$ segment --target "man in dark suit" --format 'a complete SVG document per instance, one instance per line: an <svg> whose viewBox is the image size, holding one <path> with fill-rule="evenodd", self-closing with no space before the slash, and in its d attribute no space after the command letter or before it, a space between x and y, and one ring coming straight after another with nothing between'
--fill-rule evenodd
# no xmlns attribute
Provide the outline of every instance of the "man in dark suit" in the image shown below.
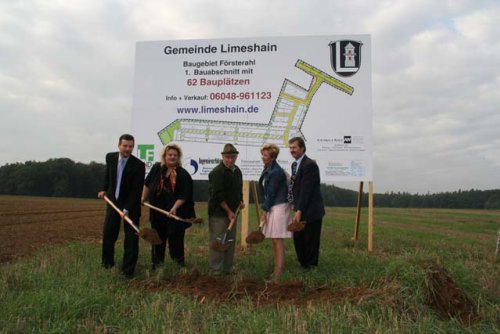
<svg viewBox="0 0 500 334"><path fill-rule="evenodd" d="M103 198L105 194L111 200L123 211L123 215L119 214L108 204L103 231L102 254L102 266L105 268L111 268L115 265L114 258L114 253L115 243L118 237L122 218L125 214L138 226L141 213L141 195L144 182L145 172L145 164L140 160L131 154L135 145L134 137L128 134L124 134L119 139L118 147L119 152L108 153L106 156L106 172L102 189L98 194L98 198ZM125 237L124 244L124 253L121 271L127 278L133 276L138 257L139 247L139 241L135 231L129 224L124 224Z"/></svg>
<svg viewBox="0 0 500 334"><path fill-rule="evenodd" d="M318 266L320 238L321 233L322 219L325 213L324 205L320 191L320 174L318 165L312 160L305 155L306 148L304 140L299 137L294 137L289 140L289 145L290 153L295 160L292 164L292 173L288 199L293 205L294 213L293 220L298 222L302 221L306 221L305 227L302 231L294 232L293 239L298 260L303 268L308 269L312 266Z"/></svg>

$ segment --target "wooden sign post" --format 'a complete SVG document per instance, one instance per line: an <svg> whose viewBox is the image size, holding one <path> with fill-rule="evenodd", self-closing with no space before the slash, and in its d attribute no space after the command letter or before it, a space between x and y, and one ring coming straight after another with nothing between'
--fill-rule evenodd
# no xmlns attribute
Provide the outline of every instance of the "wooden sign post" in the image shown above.
<svg viewBox="0 0 500 334"><path fill-rule="evenodd" d="M357 208L355 224L355 228L354 237L353 236L354 241L357 241L359 236L359 227L361 212L362 200L363 186L363 182L361 181L359 185L358 194Z"/></svg>
<svg viewBox="0 0 500 334"><path fill-rule="evenodd" d="M369 181L368 188L369 186L369 193L368 214L368 252L372 252L373 250L373 225L374 219L373 198L373 181Z"/></svg>
<svg viewBox="0 0 500 334"><path fill-rule="evenodd" d="M373 197L373 181L369 181L368 186L369 190L368 199L368 252L373 252L373 224L374 220ZM354 233L353 240L356 242L359 236L359 226L361 213L362 201L363 186L363 182L360 182L358 192L358 199Z"/></svg>
<svg viewBox="0 0 500 334"><path fill-rule="evenodd" d="M249 196L250 188L251 188L256 212L256 216L257 222L260 222L260 209L258 196L257 189L257 181L244 181L243 186L243 199L245 204L245 208L242 212L241 243L242 247L245 251L248 246L246 239L248 235L249 215L250 209Z"/></svg>
<svg viewBox="0 0 500 334"><path fill-rule="evenodd" d="M256 217L258 222L260 223L260 208L258 195L257 188L257 181L252 181L252 191L254 202L256 213Z"/></svg>
<svg viewBox="0 0 500 334"><path fill-rule="evenodd" d="M250 181L246 180L247 181L243 181L243 201L246 207L242 210L241 215L242 218L241 223L241 245L243 249L246 249L248 245L247 246L246 238L248 234L249 212L249 196L250 184L249 186Z"/></svg>

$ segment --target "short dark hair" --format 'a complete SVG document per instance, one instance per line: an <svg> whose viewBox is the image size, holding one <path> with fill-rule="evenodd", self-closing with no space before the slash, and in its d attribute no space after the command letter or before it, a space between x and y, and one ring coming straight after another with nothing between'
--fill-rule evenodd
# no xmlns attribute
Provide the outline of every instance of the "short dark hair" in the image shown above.
<svg viewBox="0 0 500 334"><path fill-rule="evenodd" d="M297 142L299 147L302 148L304 148L304 153L306 150L306 148L304 139L301 137L293 137L287 142L290 144L294 143L292 142Z"/></svg>
<svg viewBox="0 0 500 334"><path fill-rule="evenodd" d="M129 134L122 134L119 139L119 145L121 144L122 140L131 141L133 141L135 144L135 140L133 136Z"/></svg>

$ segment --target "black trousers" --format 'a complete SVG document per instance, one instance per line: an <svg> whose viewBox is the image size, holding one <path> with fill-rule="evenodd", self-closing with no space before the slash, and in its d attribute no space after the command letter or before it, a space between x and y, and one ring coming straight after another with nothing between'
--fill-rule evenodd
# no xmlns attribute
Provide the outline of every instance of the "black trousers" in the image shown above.
<svg viewBox="0 0 500 334"><path fill-rule="evenodd" d="M318 265L319 254L320 238L321 234L322 220L307 222L303 231L296 232L293 233L293 239L298 261L302 267L307 268Z"/></svg>
<svg viewBox="0 0 500 334"><path fill-rule="evenodd" d="M166 220L155 221L151 221L151 225L157 232L163 242L161 244L152 246L152 260L153 268L163 263L165 259L165 253L167 244L168 244L169 252L171 259L179 265L184 265L184 246L185 228L178 225L175 221L171 220L165 221Z"/></svg>
<svg viewBox="0 0 500 334"><path fill-rule="evenodd" d="M121 217L115 210L108 205L103 230L102 257L102 266L109 269L115 265L114 256L115 248L115 244L118 238L121 222ZM139 248L139 241L135 230L126 222L124 222L125 239L124 240L124 253L121 268L122 273L128 276L133 275L138 258ZM139 224L140 215L128 216L134 223L137 227Z"/></svg>

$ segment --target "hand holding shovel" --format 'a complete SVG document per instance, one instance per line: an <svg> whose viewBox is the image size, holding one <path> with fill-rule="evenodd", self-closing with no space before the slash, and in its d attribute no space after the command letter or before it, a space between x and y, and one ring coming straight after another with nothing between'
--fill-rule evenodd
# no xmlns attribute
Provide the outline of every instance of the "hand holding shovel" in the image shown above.
<svg viewBox="0 0 500 334"><path fill-rule="evenodd" d="M216 238L211 244L211 248L217 251L222 252L226 252L229 248L230 243L234 241L233 239L228 239L228 235L237 219L240 210L240 206L239 206L234 215L234 217L230 222L225 232Z"/></svg>
<svg viewBox="0 0 500 334"><path fill-rule="evenodd" d="M199 224L203 223L203 222L202 218L188 218L190 219L181 218L167 211L152 205L144 201L143 205L148 207L165 215L170 218L187 223L192 224Z"/></svg>
<svg viewBox="0 0 500 334"><path fill-rule="evenodd" d="M306 221L299 221L293 220L291 224L288 225L287 230L291 232L297 232L302 231L305 227Z"/></svg>
<svg viewBox="0 0 500 334"><path fill-rule="evenodd" d="M145 228L139 229L128 216L123 213L123 211L118 208L107 196L103 196L104 200L118 213L122 216L125 221L135 230L138 236L142 238L146 241L154 245L157 245L163 243L157 232L153 229Z"/></svg>

